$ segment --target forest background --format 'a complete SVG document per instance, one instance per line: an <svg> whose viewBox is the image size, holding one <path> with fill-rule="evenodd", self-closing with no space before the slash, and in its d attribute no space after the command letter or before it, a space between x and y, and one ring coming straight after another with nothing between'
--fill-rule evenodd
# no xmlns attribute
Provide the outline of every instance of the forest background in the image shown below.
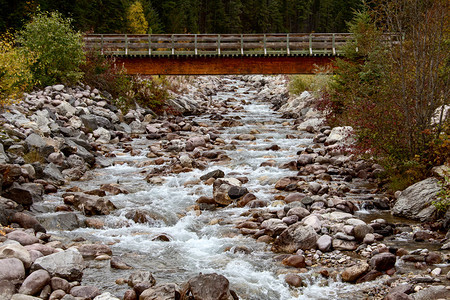
<svg viewBox="0 0 450 300"><path fill-rule="evenodd" d="M298 32L344 32L348 31L346 22L352 19L354 11L360 9L362 5L363 0L160 0L156 1L146 0L140 0L145 18L148 25L144 33L275 33ZM127 15L131 6L137 2L136 0L26 0L0 0L0 33L10 29L20 29L31 17L38 7L43 11L58 11L65 17L70 17L76 30L83 32L106 33L132 33Z"/></svg>

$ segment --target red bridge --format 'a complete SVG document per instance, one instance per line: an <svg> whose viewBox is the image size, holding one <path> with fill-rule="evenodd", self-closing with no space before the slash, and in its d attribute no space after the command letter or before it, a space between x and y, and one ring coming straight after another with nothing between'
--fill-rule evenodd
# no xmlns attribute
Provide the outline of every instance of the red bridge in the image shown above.
<svg viewBox="0 0 450 300"><path fill-rule="evenodd" d="M159 75L215 75L238 74L311 74L317 66L327 66L338 56L342 54L340 48L353 36L345 33L315 33L311 34L227 34L220 35L214 34L186 34L166 35L160 34L140 35L95 34L84 36L85 48L99 50L103 55L115 57L117 62L124 65L128 74ZM389 40L397 35L388 35Z"/></svg>

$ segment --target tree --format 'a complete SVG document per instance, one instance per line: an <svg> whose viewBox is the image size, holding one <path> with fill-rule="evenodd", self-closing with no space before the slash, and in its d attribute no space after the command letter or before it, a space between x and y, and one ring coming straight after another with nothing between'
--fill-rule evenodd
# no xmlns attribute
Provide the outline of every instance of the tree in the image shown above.
<svg viewBox="0 0 450 300"><path fill-rule="evenodd" d="M149 29L148 23L145 17L144 10L142 4L139 0L138 0L129 6L127 13L128 29L129 33L140 34L146 34L148 31L148 27Z"/></svg>
<svg viewBox="0 0 450 300"><path fill-rule="evenodd" d="M359 149L363 153L374 155L392 172L404 178L403 172L409 172L407 177L413 181L427 174L433 165L442 164L449 160L450 146L448 142L449 119L444 113L445 105L449 105L450 59L449 2L445 0L410 1L406 0L392 0L379 3L376 10L364 11L357 14L350 27L355 39L345 48L346 60L338 60L333 86L328 104L329 118L337 124L352 125L355 131ZM390 32L402 33L395 36L389 35ZM373 17L376 13L376 23ZM378 28L379 23L384 27Z"/></svg>
<svg viewBox="0 0 450 300"><path fill-rule="evenodd" d="M17 39L23 50L36 57L36 61L31 68L34 77L42 86L49 85L61 82L63 83L72 84L81 78L83 74L80 70L80 65L84 63L85 59L81 34L74 31L71 26L71 20L63 18L59 12L53 12L48 14L43 12L38 12L33 17L31 21L25 25L24 29L20 31Z"/></svg>

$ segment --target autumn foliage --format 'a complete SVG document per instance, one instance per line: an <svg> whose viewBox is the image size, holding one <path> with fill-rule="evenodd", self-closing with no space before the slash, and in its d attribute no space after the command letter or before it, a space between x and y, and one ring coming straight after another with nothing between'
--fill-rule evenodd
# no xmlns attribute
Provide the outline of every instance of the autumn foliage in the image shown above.
<svg viewBox="0 0 450 300"><path fill-rule="evenodd" d="M321 108L327 112L328 121L334 125L352 125L357 139L357 150L362 154L377 158L386 168L390 175L401 178L406 185L426 175L433 165L448 163L450 151L448 137L450 127L446 107L449 103L450 56L449 5L449 1L418 1L396 0L378 2L377 8L357 13L350 27L355 36L345 47L345 59L338 59L336 63L337 70L328 92L323 94ZM390 36L386 33L397 33Z"/></svg>

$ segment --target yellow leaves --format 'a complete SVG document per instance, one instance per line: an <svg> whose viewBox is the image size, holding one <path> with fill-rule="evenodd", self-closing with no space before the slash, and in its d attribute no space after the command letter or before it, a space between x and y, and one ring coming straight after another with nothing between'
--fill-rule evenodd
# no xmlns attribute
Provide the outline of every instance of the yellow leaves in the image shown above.
<svg viewBox="0 0 450 300"><path fill-rule="evenodd" d="M24 92L33 85L33 77L30 68L31 64L35 61L33 55L26 55L14 47L14 38L12 34L8 32L0 36L0 106L6 106L19 101L21 99Z"/></svg>
<svg viewBox="0 0 450 300"><path fill-rule="evenodd" d="M148 31L149 26L147 21L145 17L143 7L140 1L136 0L129 8L127 14L128 28L130 32L130 33L139 34L146 34Z"/></svg>

